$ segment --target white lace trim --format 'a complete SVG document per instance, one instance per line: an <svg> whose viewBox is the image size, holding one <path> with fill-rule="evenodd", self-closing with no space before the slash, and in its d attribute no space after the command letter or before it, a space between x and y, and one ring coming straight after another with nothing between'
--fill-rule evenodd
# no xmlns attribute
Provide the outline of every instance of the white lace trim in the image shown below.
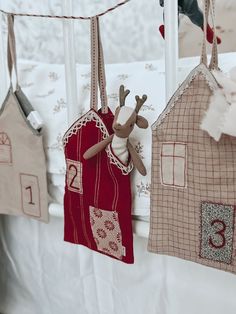
<svg viewBox="0 0 236 314"><path fill-rule="evenodd" d="M94 121L96 122L96 127L100 129L103 135L103 139L107 138L109 135L108 131L104 123L97 113L93 110L92 109L89 111L75 122L69 129L65 134L63 138L63 144L64 148L65 146L68 142L70 137L74 135L78 132L78 130L84 126L89 122Z"/></svg>
<svg viewBox="0 0 236 314"><path fill-rule="evenodd" d="M174 107L176 103L194 79L199 73L203 74L211 90L216 90L214 89L218 88L218 84L215 78L208 68L202 63L193 69L184 81L173 95L169 101L163 112L160 115L156 121L152 126L152 131L156 130L157 127L163 123L167 115L171 112Z"/></svg>
<svg viewBox="0 0 236 314"><path fill-rule="evenodd" d="M86 125L87 123L91 121L95 121L96 123L96 127L98 127L101 131L103 135L103 139L106 139L109 135L108 131L104 123L97 113L93 110L92 109L84 115L75 122L69 129L65 134L63 138L63 146L65 147L69 140L69 138L77 133L79 129ZM127 175L132 171L133 167L133 163L129 162L128 166L126 166L120 162L116 156L115 156L111 150L110 144L106 147L106 151L107 155L110 160L111 164L115 165L121 170L123 175Z"/></svg>
<svg viewBox="0 0 236 314"><path fill-rule="evenodd" d="M107 155L110 160L111 164L113 164L117 166L121 171L123 175L127 175L132 171L133 167L133 164L131 160L128 165L129 166L126 166L120 162L118 158L114 155L111 149L110 143L106 149Z"/></svg>

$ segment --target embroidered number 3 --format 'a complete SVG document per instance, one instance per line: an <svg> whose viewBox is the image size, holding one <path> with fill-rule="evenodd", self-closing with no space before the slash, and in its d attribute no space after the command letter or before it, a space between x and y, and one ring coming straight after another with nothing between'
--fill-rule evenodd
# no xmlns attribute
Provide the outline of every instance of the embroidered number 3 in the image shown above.
<svg viewBox="0 0 236 314"><path fill-rule="evenodd" d="M220 249L224 247L226 243L225 233L226 227L226 226L225 222L219 219L216 219L211 222L211 226L214 227L218 228L219 224L222 228L221 229L215 232L215 234L219 235L221 238L221 243L216 243L212 237L209 238L209 244L213 247L217 249Z"/></svg>
<svg viewBox="0 0 236 314"><path fill-rule="evenodd" d="M83 193L82 184L82 164L78 161L68 159L66 160L67 166L67 185L68 189L74 192L82 194Z"/></svg>
<svg viewBox="0 0 236 314"><path fill-rule="evenodd" d="M217 204L213 203L203 202L201 205L201 228L200 251L200 257L214 261L227 263L228 264L232 263L233 242L234 230L234 214L235 210L234 206L230 205Z"/></svg>

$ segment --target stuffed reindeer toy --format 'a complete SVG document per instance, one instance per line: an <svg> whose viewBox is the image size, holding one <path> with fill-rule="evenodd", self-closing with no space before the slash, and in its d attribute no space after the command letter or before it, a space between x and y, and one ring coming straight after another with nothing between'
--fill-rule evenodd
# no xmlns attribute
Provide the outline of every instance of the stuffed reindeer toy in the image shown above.
<svg viewBox="0 0 236 314"><path fill-rule="evenodd" d="M136 104L135 109L125 106L125 100L128 95L130 91L125 89L123 85L120 85L119 96L120 105L116 109L114 119L112 126L114 133L102 141L96 144L87 150L83 155L84 159L89 159L91 158L103 150L111 143L112 150L116 156L123 164L127 165L129 158L132 160L133 164L144 177L146 174L146 169L140 157L130 142L129 137L134 128L135 124L140 128L146 129L148 126L148 121L143 117L138 114L140 109L148 97L144 94L141 99L138 95L135 96Z"/></svg>

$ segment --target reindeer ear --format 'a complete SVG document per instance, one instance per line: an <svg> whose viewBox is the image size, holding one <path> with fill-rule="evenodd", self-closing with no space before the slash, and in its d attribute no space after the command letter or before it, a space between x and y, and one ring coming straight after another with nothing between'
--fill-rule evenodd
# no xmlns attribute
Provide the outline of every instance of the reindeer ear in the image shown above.
<svg viewBox="0 0 236 314"><path fill-rule="evenodd" d="M137 115L137 118L136 123L138 127L144 129L148 128L148 121L146 120L147 119L139 115Z"/></svg>

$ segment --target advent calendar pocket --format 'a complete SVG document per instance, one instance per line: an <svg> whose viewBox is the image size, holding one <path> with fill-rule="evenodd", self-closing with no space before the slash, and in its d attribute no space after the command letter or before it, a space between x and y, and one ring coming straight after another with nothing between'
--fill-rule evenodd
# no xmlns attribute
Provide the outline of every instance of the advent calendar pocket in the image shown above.
<svg viewBox="0 0 236 314"><path fill-rule="evenodd" d="M47 222L48 220L48 201L46 171L46 163L42 137L42 129L38 130L34 128L27 119L28 115L33 109L25 95L23 93L18 83L14 32L13 25L13 16L9 15L8 18L8 66L11 84L8 93L0 111L0 214L19 215L30 217ZM12 70L15 69L16 83L16 90L13 90L12 77Z"/></svg>
<svg viewBox="0 0 236 314"><path fill-rule="evenodd" d="M129 174L132 169L131 165L125 166L112 154L111 149L104 150L92 158L87 160L83 157L85 152L91 147L99 142L108 138L112 132L112 124L115 117L108 106L107 100L105 72L102 47L100 37L98 17L93 17L91 21L91 81L90 110L73 123L64 136L63 140L66 163L66 176L64 202L64 215L65 219L64 230L64 240L73 243L83 245L94 251L101 253L126 263L133 263L133 240L131 210L131 190ZM98 86L100 91L101 109L98 110Z"/></svg>
<svg viewBox="0 0 236 314"><path fill-rule="evenodd" d="M202 120L209 106L212 95L222 89L214 74L218 69L218 64L216 38L214 38L210 67L207 66L206 47L203 43L203 52L201 62L189 75L170 100L165 109L152 127L152 187L150 229L148 249L152 252L178 257L222 270L236 273L236 236L235 232L236 184L236 138L228 135L222 135L219 141L214 140L208 133L201 128ZM205 24L207 24L209 10L213 13L215 7L208 7L215 4L213 0L205 0Z"/></svg>
<svg viewBox="0 0 236 314"><path fill-rule="evenodd" d="M98 250L104 253L115 257L122 260L122 255L124 254L123 250L122 241L122 236L119 221L118 213L115 211L104 210L90 206L89 211L90 209L90 222L93 235Z"/></svg>

